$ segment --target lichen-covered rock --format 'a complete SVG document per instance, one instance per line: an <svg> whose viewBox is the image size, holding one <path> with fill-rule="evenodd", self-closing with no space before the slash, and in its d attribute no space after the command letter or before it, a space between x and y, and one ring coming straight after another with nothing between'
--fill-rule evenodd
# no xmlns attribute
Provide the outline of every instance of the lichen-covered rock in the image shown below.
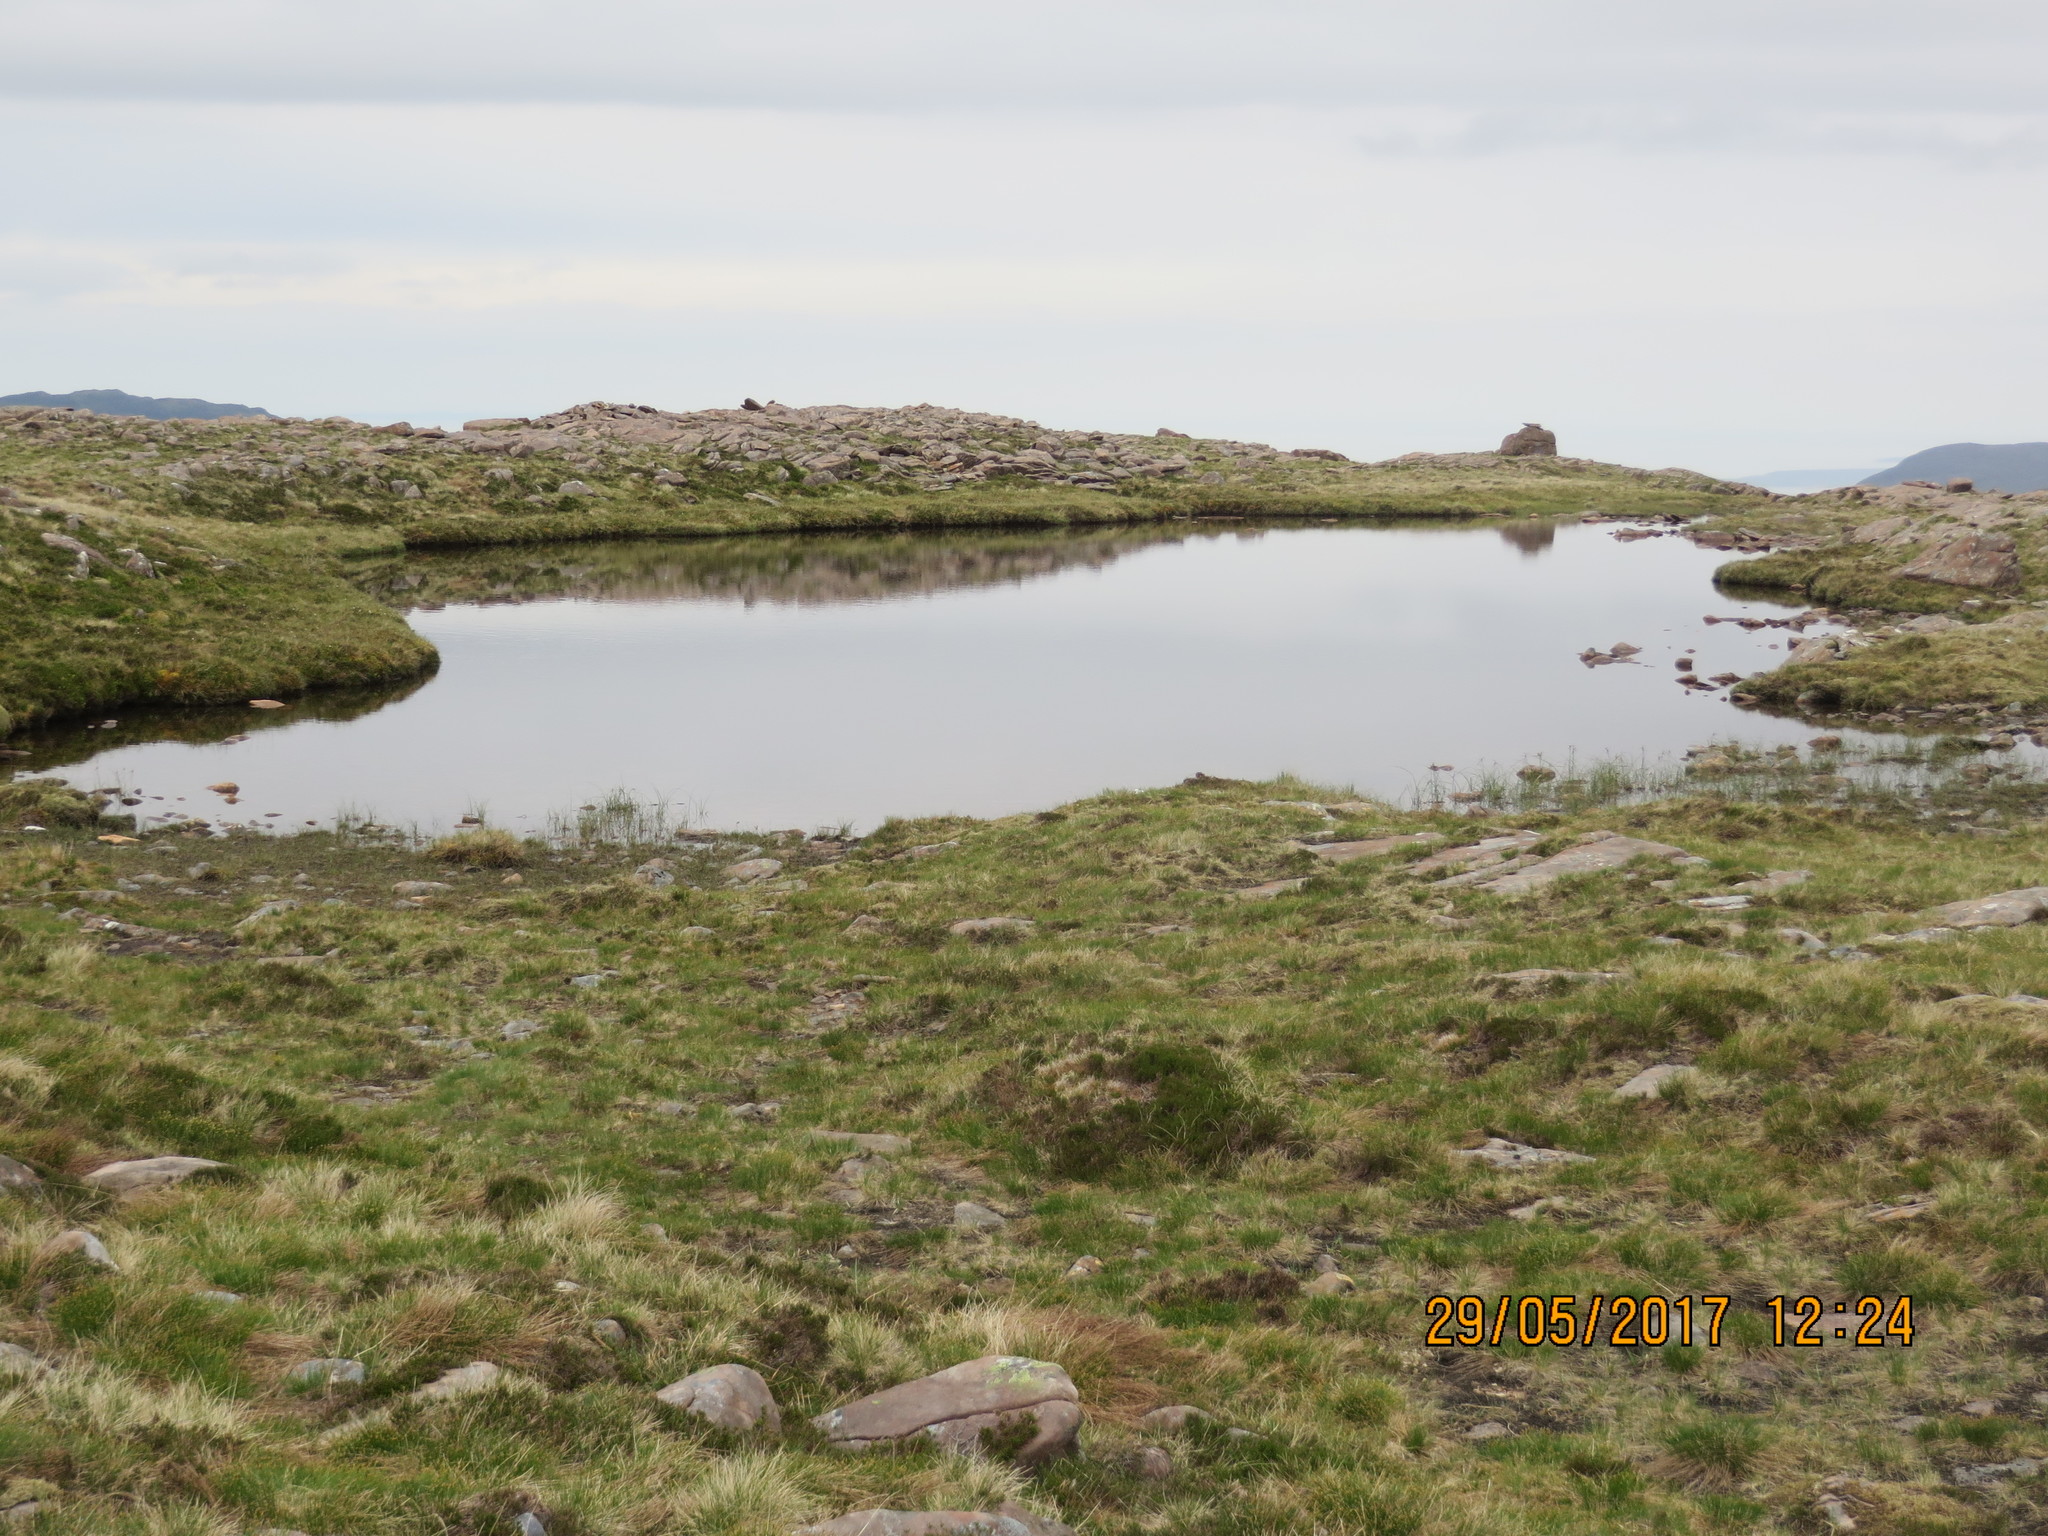
<svg viewBox="0 0 2048 1536"><path fill-rule="evenodd" d="M770 1433L779 1433L781 1426L780 1410L765 1379L747 1366L727 1363L699 1371L657 1391L658 1400L726 1429L744 1431L765 1427Z"/></svg>
<svg viewBox="0 0 2048 1536"><path fill-rule="evenodd" d="M852 1451L890 1448L921 1437L960 1454L982 1450L985 1432L997 1441L1022 1436L1011 1455L1020 1465L1036 1465L1074 1451L1082 1418L1078 1392L1064 1370L1056 1364L1015 1356L988 1356L885 1390L819 1416L812 1421L834 1449Z"/></svg>

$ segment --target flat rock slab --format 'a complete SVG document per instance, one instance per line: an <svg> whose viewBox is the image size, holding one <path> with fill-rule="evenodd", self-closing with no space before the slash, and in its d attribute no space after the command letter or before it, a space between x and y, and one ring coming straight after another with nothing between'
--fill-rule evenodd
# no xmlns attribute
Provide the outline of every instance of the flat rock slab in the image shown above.
<svg viewBox="0 0 2048 1536"><path fill-rule="evenodd" d="M1000 916L956 921L948 925L948 933L959 936L980 937L1002 933L1027 934L1035 928L1035 921L1015 917Z"/></svg>
<svg viewBox="0 0 2048 1536"><path fill-rule="evenodd" d="M1531 968L1504 973L1483 974L1475 979L1475 985L1490 991L1500 998L1530 998L1557 994L1582 985L1604 984L1624 979L1624 973Z"/></svg>
<svg viewBox="0 0 2048 1536"><path fill-rule="evenodd" d="M1696 1074L1696 1068L1683 1064L1666 1063L1652 1066L1638 1073L1615 1090L1615 1098L1651 1100L1660 1098L1665 1083L1688 1079Z"/></svg>
<svg viewBox="0 0 2048 1536"><path fill-rule="evenodd" d="M1989 590L2018 586L2022 573L2014 539L2009 534L1981 531L1958 532L1934 545L1894 572L1897 577Z"/></svg>
<svg viewBox="0 0 2048 1536"><path fill-rule="evenodd" d="M939 1511L914 1512L878 1509L851 1512L829 1521L799 1528L794 1536L1077 1536L1071 1527L1007 1503L995 1512Z"/></svg>
<svg viewBox="0 0 2048 1536"><path fill-rule="evenodd" d="M1307 876L1272 881L1231 892L1233 898L1241 900L1263 900L1299 890L1307 883Z"/></svg>
<svg viewBox="0 0 2048 1536"><path fill-rule="evenodd" d="M722 1428L741 1431L765 1427L771 1433L781 1432L780 1410L767 1383L757 1372L743 1365L728 1363L702 1370L659 1390L655 1396L662 1402L692 1414Z"/></svg>
<svg viewBox="0 0 2048 1536"><path fill-rule="evenodd" d="M1591 1156L1557 1149L1539 1148L1498 1138L1489 1138L1481 1147L1456 1150L1449 1154L1454 1158L1474 1160L1502 1168L1522 1168L1594 1162Z"/></svg>
<svg viewBox="0 0 2048 1536"><path fill-rule="evenodd" d="M1621 868L1639 858L1652 858L1670 862L1689 860L1694 856L1678 847L1612 833L1596 833L1577 846L1496 879L1477 884L1477 889L1504 895L1530 894L1566 876Z"/></svg>
<svg viewBox="0 0 2048 1536"><path fill-rule="evenodd" d="M1345 842L1296 845L1333 864L1340 864L1361 858L1381 856L1405 849L1446 841L1442 833L1422 832Z"/></svg>
<svg viewBox="0 0 2048 1536"><path fill-rule="evenodd" d="M1932 909L1930 915L1938 919L1941 925L1960 929L2001 926L2020 926L2048 915L2048 887L2019 889L1946 904Z"/></svg>
<svg viewBox="0 0 2048 1536"><path fill-rule="evenodd" d="M1752 894L1772 894L1805 882L1811 878L1811 872L1806 870L1772 870L1760 878L1736 883L1730 887L1731 891Z"/></svg>
<svg viewBox="0 0 2048 1536"><path fill-rule="evenodd" d="M1014 1453L1016 1462L1030 1467L1074 1450L1082 1417L1077 1390L1060 1365L1016 1356L992 1356L976 1359L886 1390L816 1417L812 1422L826 1437L832 1449L851 1451L891 1448L919 1436L959 1454L979 1452L983 1430L1006 1431L1027 1423L1032 1433Z"/></svg>
<svg viewBox="0 0 2048 1536"><path fill-rule="evenodd" d="M462 1367L452 1369L417 1389L412 1395L418 1399L430 1401L449 1399L487 1390L499 1383L505 1374L498 1365L490 1362L476 1361Z"/></svg>
<svg viewBox="0 0 2048 1536"><path fill-rule="evenodd" d="M1541 840L1542 834L1535 831L1518 831L1481 840L1474 844L1459 846L1439 851L1409 866L1411 873L1423 874L1445 869L1469 867L1497 862L1513 855Z"/></svg>
<svg viewBox="0 0 2048 1536"><path fill-rule="evenodd" d="M909 1137L885 1133L861 1133L813 1127L809 1134L815 1139L847 1142L863 1152L886 1155L901 1155L912 1151L913 1143Z"/></svg>
<svg viewBox="0 0 2048 1536"><path fill-rule="evenodd" d="M227 1165L208 1159L176 1156L165 1156L111 1163L84 1175L82 1181L104 1190L125 1195L176 1184L198 1173L222 1169Z"/></svg>

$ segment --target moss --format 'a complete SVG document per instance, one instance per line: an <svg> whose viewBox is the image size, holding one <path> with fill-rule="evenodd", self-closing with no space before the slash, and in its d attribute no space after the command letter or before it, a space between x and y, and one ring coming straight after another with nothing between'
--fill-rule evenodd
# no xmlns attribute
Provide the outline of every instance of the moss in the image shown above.
<svg viewBox="0 0 2048 1536"><path fill-rule="evenodd" d="M1793 664L1744 680L1738 691L1767 706L1802 706L1827 711L1866 713L1949 704L2021 705L2030 709L2048 707L2048 628L1986 624L1919 636L1901 636L1855 650L1840 661Z"/></svg>
<svg viewBox="0 0 2048 1536"><path fill-rule="evenodd" d="M1842 608L1869 608L1912 613L1953 612L1969 602L1983 600L1984 592L1926 581L1896 579L1891 573L1900 562L1895 552L1888 558L1858 551L1830 549L1783 551L1725 565L1716 572L1716 584L1731 591L1786 591L1812 601Z"/></svg>

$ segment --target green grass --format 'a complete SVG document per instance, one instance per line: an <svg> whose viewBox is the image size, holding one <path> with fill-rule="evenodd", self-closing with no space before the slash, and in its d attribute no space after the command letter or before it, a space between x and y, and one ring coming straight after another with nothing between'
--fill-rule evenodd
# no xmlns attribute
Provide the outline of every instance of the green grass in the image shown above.
<svg viewBox="0 0 2048 1536"><path fill-rule="evenodd" d="M2048 1284L2048 1021L2007 993L2048 993L2048 924L1817 961L1775 935L1794 926L1849 946L1945 900L2035 883L2048 848L2048 787L1940 771L1928 795L1779 788L1742 800L1711 774L1684 797L1600 808L1570 797L1468 817L1384 807L1338 831L1535 827L1552 847L1599 828L1680 844L1710 862L1582 877L1523 902L1425 886L1387 859L1322 869L1288 843L1321 823L1269 799L1347 798L1290 781L1106 794L1037 816L892 822L860 844L781 842L784 876L766 889L726 890L717 855L665 847L679 880L658 890L632 880L660 816L621 809L489 868L370 834L94 842L94 824L0 839L0 1149L44 1171L45 1193L0 1201L0 1334L54 1363L0 1406L0 1482L49 1497L38 1531L486 1533L532 1508L559 1533L776 1532L854 1507L979 1508L1013 1495L1096 1533L1619 1533L1811 1528L1820 1479L1847 1479L1858 1529L1881 1536L2026 1528L2033 1487L1956 1488L1949 1467L2048 1454L2034 1393L2048 1388L2038 1296ZM1086 1454L1028 1479L999 1462L825 1453L805 1420L861 1393L992 1351L1059 1360L1087 1404ZM1723 1346L1424 1348L1427 1296L1734 1295ZM1919 1300L1913 1349L1773 1348L1764 1297L1909 1292ZM725 1359L760 1368L785 1408L780 1441L716 1433L657 1404L655 1387ZM213 1155L234 1176L115 1204L75 1177L109 1157ZM194 957L110 954L60 914L78 904L172 934L241 934ZM845 1149L809 1136L820 1125L913 1137L851 1205L828 1198ZM1143 1410L1182 1401L1213 1412L1156 1482L1133 1472ZM1450 1155L1490 1134L1589 1154L1592 1163L1501 1172ZM1620 973L1617 981L1506 1000L1476 978L1531 966ZM1782 867L1814 874L1732 920L1682 903ZM437 1407L407 1396L441 1371L479 1358L507 1368L503 1388ZM104 1236L122 1272L31 1257L48 1235L82 1223ZM1640 1067L1669 1059L1701 1068L1681 1092L1643 1103L1612 1095ZM327 1355L365 1361L362 1387L292 1389L288 1368ZM1035 921L999 943L949 935L949 922L999 913ZM990 1237L951 1230L962 1198L1012 1216ZM1323 1254L1358 1281L1351 1295L1303 1294ZM1310 883L1270 902L1233 901L1230 891L1294 873ZM426 908L394 908L393 883L450 880ZM1865 1212L1927 1194L1931 1213L1885 1224ZM282 887L299 908L233 931ZM2000 836L1951 830L1991 806Z"/></svg>

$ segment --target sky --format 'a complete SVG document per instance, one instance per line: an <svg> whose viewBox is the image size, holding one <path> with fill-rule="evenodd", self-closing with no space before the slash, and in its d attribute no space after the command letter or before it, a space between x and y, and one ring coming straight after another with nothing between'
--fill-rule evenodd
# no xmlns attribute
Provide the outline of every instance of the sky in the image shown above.
<svg viewBox="0 0 2048 1536"><path fill-rule="evenodd" d="M1525 420L1553 427L1566 454L1735 475L1809 466L1878 466L1938 442L2047 439L2048 9L2034 0L1549 0L1172 0L781 0L771 7L681 0L62 0L0 0L0 390L103 388L254 403L280 413L445 424L606 398L682 410L770 397L793 404L942 402L1076 429L1184 431L1377 456L1490 447Z"/></svg>

